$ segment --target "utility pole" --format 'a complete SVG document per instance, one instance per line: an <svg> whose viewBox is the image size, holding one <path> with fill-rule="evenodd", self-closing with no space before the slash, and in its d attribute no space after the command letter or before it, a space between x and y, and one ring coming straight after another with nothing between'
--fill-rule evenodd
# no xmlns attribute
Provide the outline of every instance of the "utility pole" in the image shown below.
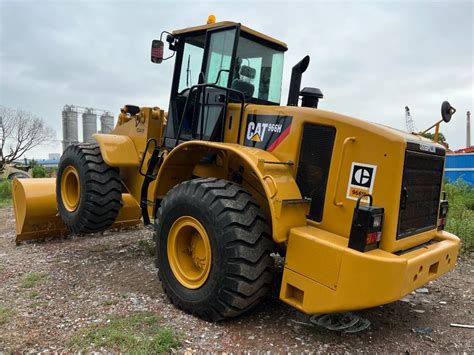
<svg viewBox="0 0 474 355"><path fill-rule="evenodd" d="M0 116L0 157L4 157L3 156L2 152L4 131L3 126L3 117Z"/></svg>
<svg viewBox="0 0 474 355"><path fill-rule="evenodd" d="M471 140L470 123L470 111L467 111L467 115L466 130L467 128L466 135L466 148L470 148L471 146Z"/></svg>

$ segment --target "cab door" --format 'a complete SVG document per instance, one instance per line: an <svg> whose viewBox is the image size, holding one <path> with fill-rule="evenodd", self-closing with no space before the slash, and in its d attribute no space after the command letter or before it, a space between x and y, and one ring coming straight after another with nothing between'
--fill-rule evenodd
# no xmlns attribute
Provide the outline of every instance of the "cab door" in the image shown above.
<svg viewBox="0 0 474 355"><path fill-rule="evenodd" d="M199 84L191 87L169 106L176 106L175 112L180 114L179 125L173 147L185 141L194 140L223 141L225 116L229 97L229 89L234 76L233 69L235 65L235 58L240 30L240 25L236 25L207 31ZM181 76L186 73L183 69L186 64L186 57L181 55Z"/></svg>

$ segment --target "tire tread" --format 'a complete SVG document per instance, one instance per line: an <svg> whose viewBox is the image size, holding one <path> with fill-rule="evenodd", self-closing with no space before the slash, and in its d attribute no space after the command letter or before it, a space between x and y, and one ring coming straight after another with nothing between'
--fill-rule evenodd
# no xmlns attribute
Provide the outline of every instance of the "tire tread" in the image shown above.
<svg viewBox="0 0 474 355"><path fill-rule="evenodd" d="M251 195L241 185L225 180L214 178L197 178L177 185L169 191L162 202L155 221L155 240L157 247L157 265L160 264L159 236L160 222L163 213L170 208L180 196L186 195L188 199L194 198L205 202L222 229L221 239L226 260L226 266L220 272L224 273L222 284L214 299L209 299L205 306L191 308L175 294L167 283L161 267L158 272L165 291L172 303L186 311L208 320L216 321L240 315L255 306L265 295L269 289L272 282L272 271L273 261L270 255L274 248L274 244L271 238L271 230L262 211Z"/></svg>
<svg viewBox="0 0 474 355"><path fill-rule="evenodd" d="M63 157L72 157L76 163L76 169L83 170L85 193L80 196L84 198L80 212L75 218L70 218L71 214L62 206L60 182L60 175L58 174L57 188L58 204L58 209L67 228L74 234L95 233L103 231L113 224L122 206L121 196L122 192L122 185L118 169L110 166L106 164L102 157L98 144L82 143L75 145L69 146L64 153ZM60 167L65 164L62 157L60 163Z"/></svg>

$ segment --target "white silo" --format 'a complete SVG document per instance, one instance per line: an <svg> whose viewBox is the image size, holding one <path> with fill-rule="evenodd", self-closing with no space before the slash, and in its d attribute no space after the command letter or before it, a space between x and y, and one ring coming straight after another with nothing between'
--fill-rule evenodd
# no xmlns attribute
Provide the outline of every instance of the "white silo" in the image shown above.
<svg viewBox="0 0 474 355"><path fill-rule="evenodd" d="M105 133L105 134L109 133L113 130L114 126L114 118L112 114L110 112L106 111L100 117L101 129L101 133Z"/></svg>
<svg viewBox="0 0 474 355"><path fill-rule="evenodd" d="M62 117L63 139L63 152L69 145L78 143L78 113L72 105L65 105L62 112Z"/></svg>
<svg viewBox="0 0 474 355"><path fill-rule="evenodd" d="M83 132L83 142L88 143L95 143L95 139L91 136L96 133L97 133L97 116L94 112L93 109L85 109L84 113L82 114Z"/></svg>

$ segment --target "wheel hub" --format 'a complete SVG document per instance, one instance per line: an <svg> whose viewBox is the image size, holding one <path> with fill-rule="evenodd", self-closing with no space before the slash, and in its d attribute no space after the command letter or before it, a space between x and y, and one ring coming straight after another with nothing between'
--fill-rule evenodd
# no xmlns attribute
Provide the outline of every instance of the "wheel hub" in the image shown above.
<svg viewBox="0 0 474 355"><path fill-rule="evenodd" d="M169 232L168 243L167 247L169 263L174 275L183 286L190 289L196 289L202 286L207 280L211 267L211 250L209 238L206 231L200 222L194 218L189 216L184 216L177 219L173 224Z"/></svg>
<svg viewBox="0 0 474 355"><path fill-rule="evenodd" d="M70 212L74 212L77 208L79 204L80 200L80 183L78 171L77 172L76 168L70 165L65 168L62 175L61 180L61 195L63 204L66 210Z"/></svg>

